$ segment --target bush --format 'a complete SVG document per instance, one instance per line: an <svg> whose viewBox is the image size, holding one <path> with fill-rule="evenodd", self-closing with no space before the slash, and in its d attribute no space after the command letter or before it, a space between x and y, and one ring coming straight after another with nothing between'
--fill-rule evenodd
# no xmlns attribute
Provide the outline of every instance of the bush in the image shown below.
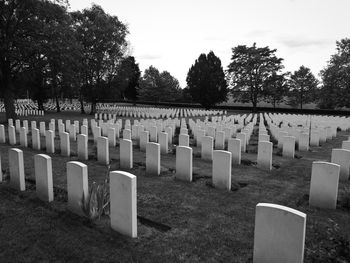
<svg viewBox="0 0 350 263"><path fill-rule="evenodd" d="M106 177L103 184L99 185L95 182L92 183L88 196L86 197L83 195L81 204L84 214L89 218L93 220L100 219L102 215L109 215L110 208L110 204L109 181L109 177L110 165L107 171Z"/></svg>

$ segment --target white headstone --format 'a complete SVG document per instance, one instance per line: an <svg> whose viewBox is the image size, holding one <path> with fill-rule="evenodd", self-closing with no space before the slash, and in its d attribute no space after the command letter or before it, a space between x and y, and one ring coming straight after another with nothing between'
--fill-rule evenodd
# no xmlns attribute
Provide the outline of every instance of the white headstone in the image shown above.
<svg viewBox="0 0 350 263"><path fill-rule="evenodd" d="M201 158L204 160L213 160L213 138L209 136L204 136L202 137L201 148Z"/></svg>
<svg viewBox="0 0 350 263"><path fill-rule="evenodd" d="M294 158L295 152L295 142L296 138L293 136L284 136L283 139L283 149L282 153L283 157L285 157Z"/></svg>
<svg viewBox="0 0 350 263"><path fill-rule="evenodd" d="M268 141L262 141L264 140L258 142L258 149L257 166L262 169L270 171L272 168L272 157L273 147L273 143Z"/></svg>
<svg viewBox="0 0 350 263"><path fill-rule="evenodd" d="M161 153L163 154L167 154L168 152L168 134L164 132L160 132L158 136L159 136L159 142L161 149Z"/></svg>
<svg viewBox="0 0 350 263"><path fill-rule="evenodd" d="M349 179L350 159L350 150L340 149L332 149L331 160L331 162L336 164L340 165L340 174L339 179L342 180L347 180Z"/></svg>
<svg viewBox="0 0 350 263"><path fill-rule="evenodd" d="M40 133L39 129L33 128L32 131L32 148L35 150L40 150L41 148L41 144Z"/></svg>
<svg viewBox="0 0 350 263"><path fill-rule="evenodd" d="M68 209L73 212L79 215L83 215L82 205L85 200L87 200L89 192L88 191L88 167L84 164L76 161L72 161L67 163L67 181L68 203Z"/></svg>
<svg viewBox="0 0 350 263"><path fill-rule="evenodd" d="M77 145L78 159L81 160L88 160L88 139L87 135L82 134L78 134L80 135L77 135Z"/></svg>
<svg viewBox="0 0 350 263"><path fill-rule="evenodd" d="M240 139L236 139L232 138L228 140L228 151L231 152L232 156L232 163L237 165L241 164L241 143Z"/></svg>
<svg viewBox="0 0 350 263"><path fill-rule="evenodd" d="M150 142L146 144L146 174L149 175L160 175L160 146L158 143Z"/></svg>
<svg viewBox="0 0 350 263"><path fill-rule="evenodd" d="M41 200L45 201L50 202L54 200L53 184L52 171L52 164L51 157L47 155L43 154L38 154L34 156L35 180L36 178L36 191L37 195Z"/></svg>
<svg viewBox="0 0 350 263"><path fill-rule="evenodd" d="M304 256L305 233L306 227L306 214L288 207L274 204L263 203L259 203L256 207L254 241L253 263L280 263L285 262L302 263Z"/></svg>
<svg viewBox="0 0 350 263"><path fill-rule="evenodd" d="M192 182L192 164L193 160L192 153L192 148L184 146L179 146L177 147L176 148L176 172L175 177L180 180Z"/></svg>
<svg viewBox="0 0 350 263"><path fill-rule="evenodd" d="M123 132L123 139L130 140L132 140L132 135L131 137L132 134L130 129L124 129Z"/></svg>
<svg viewBox="0 0 350 263"><path fill-rule="evenodd" d="M4 125L0 124L0 143L6 143L5 125L4 127Z"/></svg>
<svg viewBox="0 0 350 263"><path fill-rule="evenodd" d="M224 150L225 144L225 133L222 131L218 131L216 132L215 141L215 149L218 150Z"/></svg>
<svg viewBox="0 0 350 263"><path fill-rule="evenodd" d="M66 157L70 156L70 143L69 134L66 132L62 132L64 133L60 133L60 145L61 155Z"/></svg>
<svg viewBox="0 0 350 263"><path fill-rule="evenodd" d="M11 145L15 145L16 143L16 136L15 127L13 126L8 126L9 143Z"/></svg>
<svg viewBox="0 0 350 263"><path fill-rule="evenodd" d="M47 130L45 136L46 148L46 152L49 153L53 153L55 152L55 148L54 139L53 131L49 130Z"/></svg>
<svg viewBox="0 0 350 263"><path fill-rule="evenodd" d="M23 154L22 150L16 148L12 148L10 149L9 150L9 160L10 180L10 186L14 188L21 191L25 191L25 180L24 167Z"/></svg>
<svg viewBox="0 0 350 263"><path fill-rule="evenodd" d="M350 140L346 140L348 141L343 141L342 144L342 149L349 150L350 150Z"/></svg>
<svg viewBox="0 0 350 263"><path fill-rule="evenodd" d="M100 136L102 137L97 138L97 158L98 162L108 165L109 163L109 151L108 138L104 137Z"/></svg>
<svg viewBox="0 0 350 263"><path fill-rule="evenodd" d="M133 156L132 141L130 140L124 139L120 139L120 169L132 169L133 167Z"/></svg>
<svg viewBox="0 0 350 263"><path fill-rule="evenodd" d="M216 150L212 152L214 153L213 154L213 155L212 178L214 187L221 189L231 190L231 161L232 157L230 152L221 150Z"/></svg>
<svg viewBox="0 0 350 263"><path fill-rule="evenodd" d="M121 171L111 171L110 174L110 212L111 228L116 231L120 233L128 236L133 238L137 238L137 177L134 175L127 172Z"/></svg>
<svg viewBox="0 0 350 263"><path fill-rule="evenodd" d="M149 132L147 131L142 131L140 134L140 150L142 151L146 151L146 146L149 141Z"/></svg>
<svg viewBox="0 0 350 263"><path fill-rule="evenodd" d="M115 147L116 145L116 132L114 128L108 128L108 136L109 146L111 147Z"/></svg>
<svg viewBox="0 0 350 263"><path fill-rule="evenodd" d="M241 143L241 152L246 152L246 134L242 133L238 133L236 136L236 139L239 139Z"/></svg>
<svg viewBox="0 0 350 263"><path fill-rule="evenodd" d="M24 127L20 127L20 145L24 147L28 147L27 131L28 130Z"/></svg>
<svg viewBox="0 0 350 263"><path fill-rule="evenodd" d="M310 187L309 204L310 206L314 206L322 208L331 209L336 209L338 190L339 177L340 169L340 165L327 162L317 161L312 163L312 171Z"/></svg>
<svg viewBox="0 0 350 263"><path fill-rule="evenodd" d="M301 133L299 137L298 150L301 151L308 151L309 149L309 134L307 133Z"/></svg>

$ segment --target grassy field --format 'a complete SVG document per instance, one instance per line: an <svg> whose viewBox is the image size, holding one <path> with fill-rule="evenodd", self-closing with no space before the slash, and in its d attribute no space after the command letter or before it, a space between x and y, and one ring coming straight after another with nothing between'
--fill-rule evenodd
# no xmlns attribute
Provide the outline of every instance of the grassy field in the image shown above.
<svg viewBox="0 0 350 263"><path fill-rule="evenodd" d="M350 187L349 181L339 183L338 203L336 211L309 207L308 202L312 162L317 160L330 161L332 148L340 148L342 141L347 139L350 132L339 132L337 137L319 147L311 147L310 152L296 152L298 158L292 159L283 158L275 147L273 158L273 171L267 172L256 168L257 136L256 129L246 153L242 153L242 165L232 166L232 191L228 192L213 188L211 184L212 163L200 160L200 149L193 146L194 157L193 166L194 182L188 183L175 180L175 155L171 153L161 156L161 176L145 176L145 153L134 147L134 168L129 171L137 176L137 188L138 238L133 239L125 237L111 230L107 216L95 221L73 215L67 209L66 162L76 159L76 143L71 143L72 156L68 158L55 154L49 154L52 158L55 201L49 204L36 199L33 156L41 152L18 146L24 153L26 183L27 191L21 192L10 189L7 181L0 184L0 262L40 262L44 261L59 262L251 262L253 253L255 206L260 202L280 204L299 210L307 214L307 222L305 252L305 262L349 262L350 254L349 234L350 230L350 208L343 204L346 187ZM89 146L89 161L85 162L88 166L89 182L103 183L107 172L107 167L96 162L96 155L90 135ZM41 117L27 118L39 121L48 121L52 118L79 120L92 117L70 113L52 114ZM110 149L111 170L119 170L119 146ZM8 151L11 147L5 143L0 145L3 170L8 169ZM59 140L55 139L56 148L59 149Z"/></svg>

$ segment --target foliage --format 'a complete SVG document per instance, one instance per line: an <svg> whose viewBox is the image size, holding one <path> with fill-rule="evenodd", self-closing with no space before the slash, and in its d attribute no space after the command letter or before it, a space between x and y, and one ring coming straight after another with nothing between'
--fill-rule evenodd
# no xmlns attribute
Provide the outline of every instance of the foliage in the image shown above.
<svg viewBox="0 0 350 263"><path fill-rule="evenodd" d="M101 99L101 95L110 82L116 77L119 66L126 52L127 45L126 36L128 32L127 27L115 16L108 15L99 5L92 5L91 9L85 9L82 11L77 11L72 13L77 38L82 47L82 70L79 75L81 84L81 91L83 96L92 103L91 113L95 112L96 103Z"/></svg>
<svg viewBox="0 0 350 263"><path fill-rule="evenodd" d="M312 262L336 262L343 263L347 262L350 257L350 236L343 233L340 229L338 225L332 219L328 219L328 223L327 230L322 234L326 236L321 238L321 240L312 240L311 244L307 245L306 251L307 259Z"/></svg>
<svg viewBox="0 0 350 263"><path fill-rule="evenodd" d="M86 198L83 194L81 205L83 211L85 215L89 218L93 220L98 218L99 220L103 214L108 215L110 210L110 205L109 182L109 177L110 167L109 165L107 172L103 185L97 185L96 182L93 182L88 195Z"/></svg>
<svg viewBox="0 0 350 263"><path fill-rule="evenodd" d="M285 97L287 93L288 95L289 89L289 80L288 78L290 74L288 73L279 74L275 72L265 81L264 92L265 100L273 105L274 109L277 106L275 105L285 101Z"/></svg>
<svg viewBox="0 0 350 263"><path fill-rule="evenodd" d="M331 58L326 67L321 71L321 75L323 83L320 94L320 101L319 106L322 108L330 108L332 109L342 107L350 107L350 38L346 38L336 42L337 49L337 53L331 56Z"/></svg>
<svg viewBox="0 0 350 263"><path fill-rule="evenodd" d="M226 80L225 79L225 74L222 67L221 62L219 58L215 56L214 52L210 51L207 55L202 53L199 57L191 67L188 72L186 80L188 86L188 90L191 96L194 101L200 103L204 108L208 109L214 105L218 103L223 102L227 100L227 93L228 93Z"/></svg>
<svg viewBox="0 0 350 263"><path fill-rule="evenodd" d="M169 102L178 100L181 96L181 89L178 80L174 77L167 71L159 72L159 70L153 66L151 66L147 69L146 69L139 83L139 100L158 102L163 101L169 101Z"/></svg>
<svg viewBox="0 0 350 263"><path fill-rule="evenodd" d="M310 69L302 65L298 70L294 72L291 76L290 86L291 90L289 95L290 99L289 103L294 106L299 104L302 110L303 104L317 101L316 100L317 90L318 81L312 73Z"/></svg>
<svg viewBox="0 0 350 263"><path fill-rule="evenodd" d="M277 74L283 67L282 63L283 59L281 58L277 58L275 54L276 49L271 49L267 47L258 48L255 43L250 48L245 45L239 45L233 48L232 51L231 63L228 65L227 76L232 93L236 96L236 100L251 101L255 110L258 102L264 98L265 94L264 88L269 87L268 82L271 81L272 74Z"/></svg>

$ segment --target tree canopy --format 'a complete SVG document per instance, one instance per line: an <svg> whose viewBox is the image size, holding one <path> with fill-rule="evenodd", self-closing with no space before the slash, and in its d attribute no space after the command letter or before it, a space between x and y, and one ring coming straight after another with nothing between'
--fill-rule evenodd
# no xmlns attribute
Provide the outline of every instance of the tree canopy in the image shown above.
<svg viewBox="0 0 350 263"><path fill-rule="evenodd" d="M207 55L203 53L199 57L191 67L188 72L186 80L188 87L188 91L191 95L192 99L196 102L200 103L204 108L208 109L214 105L218 103L223 102L227 100L227 96L228 90L224 72L221 63L221 61L211 50Z"/></svg>
<svg viewBox="0 0 350 263"><path fill-rule="evenodd" d="M320 94L320 108L329 108L350 107L350 38L346 38L336 42L337 50L336 54L332 55L330 60L325 68L321 71L321 75L323 83Z"/></svg>
<svg viewBox="0 0 350 263"><path fill-rule="evenodd" d="M283 59L275 56L276 49L271 49L268 47L257 47L255 43L250 48L245 45L239 45L233 48L232 49L232 53L231 62L228 66L227 77L231 89L239 101L240 100L248 100L252 103L254 110L256 107L258 102L264 98L264 88L269 86L268 84L271 80L272 75L280 72L283 67L282 63Z"/></svg>
<svg viewBox="0 0 350 263"><path fill-rule="evenodd" d="M139 85L139 100L158 102L162 101L166 101L170 102L173 101L177 101L181 96L181 87L180 89L179 81L168 72L167 71L159 72L159 70L153 66L151 66L147 69L146 69L141 79Z"/></svg>
<svg viewBox="0 0 350 263"><path fill-rule="evenodd" d="M303 104L312 102L316 101L316 98L318 81L312 73L310 69L304 66L302 66L291 75L290 88L291 88L289 97L290 97L289 103L292 105L299 105L301 110L303 108Z"/></svg>

